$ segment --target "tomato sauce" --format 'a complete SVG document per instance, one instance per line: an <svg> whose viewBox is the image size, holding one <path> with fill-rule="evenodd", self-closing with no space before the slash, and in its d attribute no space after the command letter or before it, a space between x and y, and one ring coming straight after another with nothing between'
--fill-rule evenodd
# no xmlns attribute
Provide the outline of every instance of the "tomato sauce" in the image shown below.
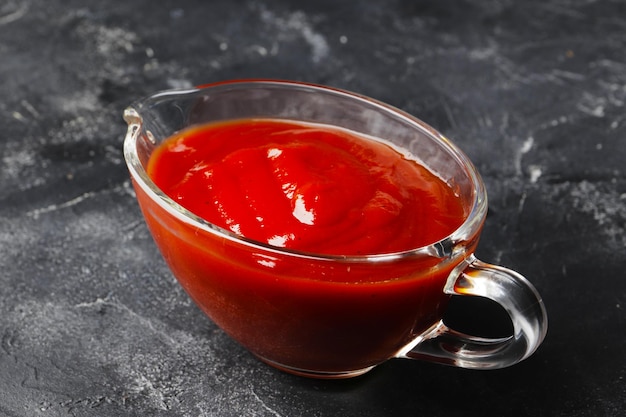
<svg viewBox="0 0 626 417"><path fill-rule="evenodd" d="M182 132L164 142L149 160L148 173L159 188L181 205L198 216L216 225L248 238L276 246L321 254L350 255L376 254L404 251L433 243L447 236L461 224L464 218L463 210L450 187L424 167L385 143L362 137L334 127L271 120L252 119L198 126Z"/></svg>
<svg viewBox="0 0 626 417"><path fill-rule="evenodd" d="M191 127L169 138L154 151L148 163L147 173L165 193L191 212L228 231L272 246L313 253L337 255L361 255L403 251L433 243L451 234L465 219L464 210L451 188L416 161L386 143L333 127L275 120L250 119ZM135 187L143 213L159 248L177 279L200 308L220 327L256 355L271 364L291 370L313 370L321 372L342 372L364 369L384 361L440 319L450 297L442 293L447 277L461 259L446 261L434 256L406 256L386 261L294 256L240 243L182 221L154 201L141 187ZM467 244L469 252L476 245Z"/></svg>

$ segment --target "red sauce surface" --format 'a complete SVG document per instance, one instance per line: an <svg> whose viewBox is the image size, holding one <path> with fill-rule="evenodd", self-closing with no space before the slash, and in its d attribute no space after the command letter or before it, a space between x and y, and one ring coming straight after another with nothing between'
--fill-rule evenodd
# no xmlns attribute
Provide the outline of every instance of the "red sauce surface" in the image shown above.
<svg viewBox="0 0 626 417"><path fill-rule="evenodd" d="M276 246L323 254L356 255L403 251L436 242L454 231L464 220L463 210L451 188L425 168L384 143L364 138L336 128L274 120L252 119L239 121L204 125L186 130L169 139L159 147L150 159L148 173L159 188L188 210L214 224L243 236Z"/></svg>
<svg viewBox="0 0 626 417"><path fill-rule="evenodd" d="M215 224L258 241L311 252L338 254L357 254L400 251L432 243L453 231L463 220L463 211L454 193L437 177L385 144L333 128L268 120L248 120L195 127L166 140L151 156L147 172L165 192L189 210ZM449 261L427 256L403 257L399 260L372 262L329 260L283 255L233 241L182 222L136 186L137 198L160 251L183 287L198 305L222 329L262 359L296 369L335 373L363 369L384 361L440 319L450 297L442 292L448 276L460 259Z"/></svg>

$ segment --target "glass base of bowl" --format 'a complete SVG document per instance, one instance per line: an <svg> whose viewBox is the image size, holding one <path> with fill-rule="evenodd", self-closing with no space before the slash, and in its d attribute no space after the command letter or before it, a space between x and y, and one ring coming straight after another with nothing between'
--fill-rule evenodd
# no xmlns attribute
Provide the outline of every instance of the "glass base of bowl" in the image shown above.
<svg viewBox="0 0 626 417"><path fill-rule="evenodd" d="M299 376L318 379L346 379L360 376L372 370L375 366L372 366L361 369L348 371L320 371L300 369L278 363L274 361L255 355L261 361L275 368L288 373Z"/></svg>

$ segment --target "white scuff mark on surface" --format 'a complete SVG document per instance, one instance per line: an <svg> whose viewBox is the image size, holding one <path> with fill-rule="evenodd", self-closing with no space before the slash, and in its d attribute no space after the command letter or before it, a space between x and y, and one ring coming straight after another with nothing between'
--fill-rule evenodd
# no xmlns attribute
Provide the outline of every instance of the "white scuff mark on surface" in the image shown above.
<svg viewBox="0 0 626 417"><path fill-rule="evenodd" d="M522 175L522 160L525 155L533 149L534 143L534 137L529 136L522 144L519 150L515 156L514 164L517 175Z"/></svg>
<svg viewBox="0 0 626 417"><path fill-rule="evenodd" d="M83 111L92 112L96 112L101 110L101 106L100 99L95 91L91 90L86 90L63 96L56 98L55 104L65 112L72 114L77 114ZM77 123L83 123L87 120L79 116L76 120Z"/></svg>
<svg viewBox="0 0 626 417"><path fill-rule="evenodd" d="M0 7L0 13L5 13L0 16L0 26L4 25L20 20L27 12L29 8L29 2L24 2L18 6L15 10L9 10L8 12L4 12L3 7L7 6Z"/></svg>
<svg viewBox="0 0 626 417"><path fill-rule="evenodd" d="M98 51L104 55L107 55L114 51L123 51L127 53L133 52L134 48L134 44L138 41L138 36L134 33L118 27L110 27L100 26L97 31L96 38Z"/></svg>
<svg viewBox="0 0 626 417"><path fill-rule="evenodd" d="M592 107L588 107L583 104L580 104L576 107L582 112L595 117L604 117L605 113L605 109L604 106L600 105Z"/></svg>
<svg viewBox="0 0 626 417"><path fill-rule="evenodd" d="M114 79L122 79L127 75L128 67L122 64L128 55L136 51L145 52L145 48L136 48L140 45L141 41L138 35L134 32L121 27L103 25L93 20L83 20L76 28L77 34L89 43L89 47L95 51L103 60L101 63L101 71L103 77ZM144 65L150 69L158 67L158 61L153 58L149 58L148 62Z"/></svg>
<svg viewBox="0 0 626 417"><path fill-rule="evenodd" d="M471 60L475 60L480 61L489 59L497 55L498 51L495 44L492 44L487 47L471 49L468 54L468 55Z"/></svg>
<svg viewBox="0 0 626 417"><path fill-rule="evenodd" d="M328 56L330 49L329 45L324 35L315 31L313 26L304 12L298 11L292 13L285 17L278 16L273 12L264 8L260 14L261 19L266 23L271 25L279 31L278 36L279 39L288 40L295 35L299 36L311 47L311 61L318 63Z"/></svg>
<svg viewBox="0 0 626 417"><path fill-rule="evenodd" d="M263 399L259 397L257 393L253 390L255 389L250 389L250 391L252 395L255 399L263 408L264 409L273 415L277 417L282 417L282 415L272 408L267 405Z"/></svg>
<svg viewBox="0 0 626 417"><path fill-rule="evenodd" d="M606 236L609 242L615 244L622 250L626 247L626 231L623 225L626 220L626 194L618 194L613 188L605 189L601 189L599 185L586 181L581 181L572 189L571 194L573 201L573 208L581 212L592 216L598 226L598 230Z"/></svg>
<svg viewBox="0 0 626 417"><path fill-rule="evenodd" d="M0 172L2 172L4 178L15 178L19 177L21 172L25 168L31 167L35 165L35 157L32 151L28 150L19 150L2 157L2 165L0 168Z"/></svg>
<svg viewBox="0 0 626 417"><path fill-rule="evenodd" d="M583 81L587 78L584 74L576 73L569 71L562 70L558 69L555 69L551 71L554 76L573 81Z"/></svg>
<svg viewBox="0 0 626 417"><path fill-rule="evenodd" d="M458 124L450 107L446 100L442 100L441 104L445 112L445 114L450 124L455 130L458 128Z"/></svg>
<svg viewBox="0 0 626 417"><path fill-rule="evenodd" d="M156 328L152 320L139 314L109 294L107 294L104 298L98 297L93 301L83 302L75 304L74 307L80 309L88 309L99 310L105 307L111 307L122 313L127 315L131 320L143 328L148 330L159 339L168 343L168 345L175 347L180 346L182 342L177 340L165 329L160 329Z"/></svg>
<svg viewBox="0 0 626 417"><path fill-rule="evenodd" d="M267 56L268 54L268 49L260 45L252 45L248 48L251 50L257 53L261 56Z"/></svg>
<svg viewBox="0 0 626 417"><path fill-rule="evenodd" d="M25 215L30 216L37 218L42 214L52 212L66 208L74 206L86 200L95 196L97 194L94 192L87 192L74 198L58 204L51 204L45 207L40 208L29 211Z"/></svg>
<svg viewBox="0 0 626 417"><path fill-rule="evenodd" d="M608 104L607 99L604 97L595 96L589 93L584 93L580 101L577 103L576 108L583 113L591 116L600 118L605 116L605 110Z"/></svg>
<svg viewBox="0 0 626 417"><path fill-rule="evenodd" d="M551 13L557 15L564 16L572 18L582 20L587 16L585 14L571 7L565 5L559 4L550 4L549 2L545 2L540 4L539 8L544 10L547 13Z"/></svg>
<svg viewBox="0 0 626 417"><path fill-rule="evenodd" d="M26 123L27 121L27 120L21 113L17 111L13 111L12 114L11 114L13 118L21 122Z"/></svg>
<svg viewBox="0 0 626 417"><path fill-rule="evenodd" d="M20 103L25 110L35 119L40 119L41 115L40 114L37 110L31 103L26 100L21 100Z"/></svg>
<svg viewBox="0 0 626 417"><path fill-rule="evenodd" d="M521 214L523 211L527 197L527 193L525 191L521 196L518 205L518 215L522 215Z"/></svg>
<svg viewBox="0 0 626 417"><path fill-rule="evenodd" d="M44 207L34 209L26 212L26 215L37 219L40 215L53 212L75 206L87 200L104 193L116 192L125 194L129 194L128 188L130 188L126 182L125 183L112 188L99 191L92 191L83 193L83 194L66 201L59 203L54 203Z"/></svg>
<svg viewBox="0 0 626 417"><path fill-rule="evenodd" d="M154 383L143 374L139 374L133 378L132 384L129 388L129 391L135 394L145 394L150 399L153 406L157 409L165 411L171 409L167 404L165 395L160 389L156 387Z"/></svg>
<svg viewBox="0 0 626 417"><path fill-rule="evenodd" d="M530 182L534 184L535 183L536 183L541 176L542 174L542 170L540 166L534 165L530 165L529 168Z"/></svg>
<svg viewBox="0 0 626 417"><path fill-rule="evenodd" d="M534 143L534 138L531 136L524 141L520 150L521 153L524 154L528 153L532 148Z"/></svg>
<svg viewBox="0 0 626 417"><path fill-rule="evenodd" d="M173 89L182 89L191 88L193 87L193 83L191 81L184 79L175 79L171 78L166 80L167 86Z"/></svg>
<svg viewBox="0 0 626 417"><path fill-rule="evenodd" d="M289 27L299 31L305 40L312 48L311 58L313 62L319 62L329 54L329 46L324 36L318 33L316 33L306 19L306 16L302 13L295 13L290 16L288 23Z"/></svg>

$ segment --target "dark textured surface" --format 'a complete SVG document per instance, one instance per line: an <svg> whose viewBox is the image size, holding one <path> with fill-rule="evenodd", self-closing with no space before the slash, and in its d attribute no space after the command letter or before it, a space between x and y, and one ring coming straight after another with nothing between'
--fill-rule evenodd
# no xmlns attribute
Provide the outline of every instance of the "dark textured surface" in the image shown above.
<svg viewBox="0 0 626 417"><path fill-rule="evenodd" d="M348 2L277 0L241 1L1 0L0 9L0 416L475 416L626 416L626 106L626 4L623 0L491 1L414 0ZM326 84L372 96L413 113L454 139L473 159L487 182L491 210L478 254L484 260L501 263L526 274L543 295L551 323L546 342L532 358L516 366L501 371L475 372L411 361L392 360L360 379L336 382L312 381L286 375L259 363L206 319L179 288L157 253L134 201L120 150L125 129L120 113L129 102L158 90L242 77L287 78Z"/></svg>

